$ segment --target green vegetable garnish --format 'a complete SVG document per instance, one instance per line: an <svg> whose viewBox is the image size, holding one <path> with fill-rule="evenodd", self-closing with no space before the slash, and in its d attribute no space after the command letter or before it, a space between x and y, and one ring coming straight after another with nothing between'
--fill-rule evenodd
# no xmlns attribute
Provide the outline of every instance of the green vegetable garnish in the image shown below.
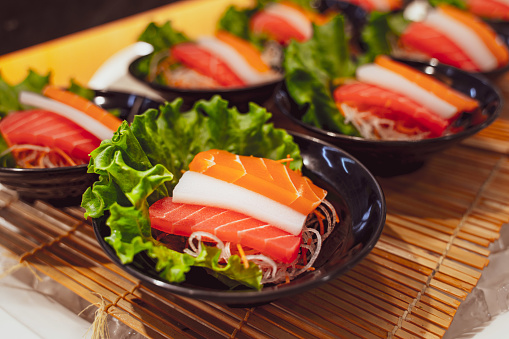
<svg viewBox="0 0 509 339"><path fill-rule="evenodd" d="M284 68L286 85L291 96L301 108L308 105L307 113L303 116L303 121L321 128L339 132L348 135L358 135L358 132L353 125L344 123L344 117L339 111L331 95L335 80L347 77L352 77L355 73L355 65L352 61L348 46L348 39L345 33L345 23L342 15L335 15L331 21L321 26L313 25L314 34L310 40L300 43L295 41L291 42L285 52Z"/></svg>
<svg viewBox="0 0 509 339"><path fill-rule="evenodd" d="M434 6L435 7L439 5L444 4L454 6L458 8L463 10L467 10L468 8L467 4L465 0L429 0L430 5Z"/></svg>
<svg viewBox="0 0 509 339"><path fill-rule="evenodd" d="M181 32L174 29L170 20L161 25L158 25L153 22L150 23L138 38L138 41L142 41L146 42L150 44L154 47L154 52L158 52L169 48L174 45L180 43L190 41L190 40L186 35Z"/></svg>
<svg viewBox="0 0 509 339"><path fill-rule="evenodd" d="M50 82L51 73L49 72L45 75L41 75L30 69L25 79L16 85L11 85L6 82L0 74L0 118L12 111L17 111L24 110L28 108L20 103L18 99L19 93L22 91L29 91L37 93L42 93L43 88Z"/></svg>

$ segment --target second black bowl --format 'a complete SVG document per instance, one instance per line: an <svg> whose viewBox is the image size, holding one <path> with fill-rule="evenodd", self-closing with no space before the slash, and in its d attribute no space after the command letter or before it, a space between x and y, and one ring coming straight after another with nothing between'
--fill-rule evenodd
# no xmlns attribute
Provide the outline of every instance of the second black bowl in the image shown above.
<svg viewBox="0 0 509 339"><path fill-rule="evenodd" d="M31 202L35 200L43 200L55 206L71 206L80 204L82 196L86 189L92 185L98 178L95 174L87 173L87 164L83 165L53 168L34 168L30 169L20 168L12 168L0 167L0 183L7 188L16 191L21 199ZM119 110L120 118L131 122L134 116L141 113L150 108L158 108L161 103L152 100L138 95L112 91L95 91L94 103L106 109L114 109Z"/></svg>
<svg viewBox="0 0 509 339"><path fill-rule="evenodd" d="M185 106L191 107L195 102L201 99L207 100L211 99L214 95L219 95L230 103L230 105L238 107L240 111L247 110L249 101L262 105L268 100L271 99L277 86L283 82L283 76L275 80L256 85L234 88L217 88L203 89L181 88L164 85L147 80L146 75L139 70L139 65L145 58L151 57L149 55L136 58L129 66L128 70L130 75L139 82L157 92L162 97L170 102L178 98L182 98Z"/></svg>
<svg viewBox="0 0 509 339"><path fill-rule="evenodd" d="M384 177L393 176L409 173L418 169L432 156L475 134L490 125L499 115L503 104L503 100L497 88L492 85L490 81L483 77L467 73L456 68L440 64L426 63L414 61L402 61L417 69L433 76L447 83L453 88L479 101L481 109L475 115L465 114L463 121L465 128L460 132L435 138L421 140L401 141L370 140L359 137L353 137L322 129L306 123L301 120L306 111L305 107L299 107L290 96L284 85L280 86L275 95L275 102L279 110L294 123L305 129L312 135L340 147L353 155L363 163L373 174Z"/></svg>

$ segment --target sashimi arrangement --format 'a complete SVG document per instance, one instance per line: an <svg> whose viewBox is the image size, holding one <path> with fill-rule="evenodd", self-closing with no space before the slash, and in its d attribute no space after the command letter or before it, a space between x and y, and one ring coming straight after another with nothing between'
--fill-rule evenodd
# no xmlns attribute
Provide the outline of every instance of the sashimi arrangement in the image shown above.
<svg viewBox="0 0 509 339"><path fill-rule="evenodd" d="M467 11L445 3L440 3L434 7L429 7L421 18L410 21L404 19L404 14L388 14L382 17L377 13L372 15L378 18L371 18L366 30L378 30L377 39L386 39L387 49L381 52L404 58L424 61L433 58L444 64L450 65L469 72L481 72L485 73L500 70L507 66L509 61L509 52L506 44L488 24L475 15ZM380 45L379 41L369 41L369 37L364 41L367 47Z"/></svg>
<svg viewBox="0 0 509 339"><path fill-rule="evenodd" d="M332 23L319 28L313 39L305 43L291 43L285 56L286 85L291 96L301 106L308 105L307 113L302 117L303 121L317 127L347 135L379 140L415 140L433 138L455 133L461 130L454 125L461 115L472 113L479 109L479 103L465 94L458 92L433 77L383 55L376 56L373 62L358 63L353 65L349 63L349 50L339 50L337 54L343 56L334 60L335 64L318 53L309 58L308 50L312 48L317 51L331 47L331 41L339 41L345 38L337 34L341 27Z"/></svg>
<svg viewBox="0 0 509 339"><path fill-rule="evenodd" d="M221 275L235 285L240 284L256 289L261 289L264 283L283 282L308 269L318 254L321 242L331 231L337 220L331 205L324 202L326 192L313 184L299 173L302 163L298 146L287 132L267 123L271 113L252 103L248 114L243 114L216 95L211 101L199 100L190 111L181 112L182 98L167 103L158 110L150 110L136 117L130 126L124 122L111 140L104 141L93 153L88 171L99 174L99 179L83 196L82 205L91 218L107 218L106 224L111 228L111 235L105 239L124 263L130 263L137 253L144 252L154 259L157 270L164 280L174 283L184 282L186 273L193 267L204 267ZM187 245L174 249L174 237L187 239Z"/></svg>
<svg viewBox="0 0 509 339"><path fill-rule="evenodd" d="M11 96L10 104L3 108L6 115L0 120L0 131L4 140L4 148L0 154L1 158L8 162L8 167L33 168L48 168L74 166L88 163L90 153L99 146L101 140L111 138L115 130L120 126L121 120L93 103L88 99L69 90L64 90L49 84L49 77L39 77L32 72L23 85L7 87L10 93L6 94ZM30 79L37 84L36 88L25 85ZM74 83L74 91L79 93L85 91Z"/></svg>
<svg viewBox="0 0 509 339"><path fill-rule="evenodd" d="M174 30L169 21L160 26L154 23L150 23L138 40L148 42L154 46L154 53L146 58L145 62L140 64L139 70L145 76L148 81L171 87L186 89L220 89L241 88L259 85L281 79L281 74L272 69L270 60L250 42L242 39L224 30L220 30L211 36L204 36L191 40L183 34Z"/></svg>
<svg viewBox="0 0 509 339"><path fill-rule="evenodd" d="M184 173L173 191L173 196L161 199L150 206L149 211L152 228L170 234L188 238L188 248L183 250L196 258L201 253L201 247L195 241L215 244L221 251L219 262L227 263L232 254L239 255L246 270L253 263L257 265L263 273L261 284L286 282L311 268L320 251L322 243L332 231L337 221L332 204L323 204L327 192L317 187L301 174L291 170L281 162L264 158L248 156L240 156L221 150L209 150L197 154L189 166L189 171Z"/></svg>
<svg viewBox="0 0 509 339"><path fill-rule="evenodd" d="M340 111L345 117L347 122L351 121L363 137L369 139L396 140L415 140L438 137L457 132L454 128L454 123L462 113L471 113L479 109L479 102L453 89L432 77L399 62L393 60L386 56L378 56L373 63L365 64L358 67L356 71L356 81L337 87L332 94Z"/></svg>

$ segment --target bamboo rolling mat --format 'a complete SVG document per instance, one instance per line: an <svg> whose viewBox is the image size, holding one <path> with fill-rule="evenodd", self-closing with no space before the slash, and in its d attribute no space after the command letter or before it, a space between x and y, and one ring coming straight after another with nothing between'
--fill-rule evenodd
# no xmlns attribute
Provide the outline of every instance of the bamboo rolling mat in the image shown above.
<svg viewBox="0 0 509 339"><path fill-rule="evenodd" d="M509 154L509 134L507 133L509 130L509 105L504 102L500 116L494 123L470 138L466 139L463 143L465 145L489 150L505 154ZM509 97L509 74L506 74L497 79L491 81L499 90L503 100L507 101Z"/></svg>
<svg viewBox="0 0 509 339"><path fill-rule="evenodd" d="M474 288L488 262L489 244L498 238L501 226L509 220L509 202L507 190L509 182L509 159L504 154L463 146L458 146L435 157L423 168L409 175L380 179L387 200L388 214L384 231L374 250L352 270L342 277L300 295L253 308L230 308L224 305L185 298L171 294L160 295L119 268L109 260L97 243L90 223L82 218L82 209L76 208L58 209L40 202L29 205L3 192L0 198L0 245L18 257L19 261L50 277L89 302L100 306L105 313L120 320L138 332L150 338L336 338L441 338L451 322L459 305Z"/></svg>

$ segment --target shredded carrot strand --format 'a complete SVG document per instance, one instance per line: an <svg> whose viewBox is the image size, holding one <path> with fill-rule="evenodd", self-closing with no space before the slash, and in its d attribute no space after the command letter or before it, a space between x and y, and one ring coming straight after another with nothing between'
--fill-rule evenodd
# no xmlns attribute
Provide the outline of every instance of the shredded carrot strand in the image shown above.
<svg viewBox="0 0 509 339"><path fill-rule="evenodd" d="M282 163L286 163L286 167L289 168L289 165L294 159L290 157L290 154L287 154L287 157L284 159L275 160L277 161L275 162Z"/></svg>
<svg viewBox="0 0 509 339"><path fill-rule="evenodd" d="M319 211L315 210L313 212L317 218L317 219L319 223L320 229L320 233L322 236L325 232L323 220L325 219L325 215L324 217Z"/></svg>
<svg viewBox="0 0 509 339"><path fill-rule="evenodd" d="M101 123L105 126L114 131L116 131L121 124L122 120L109 113L109 112L94 104L90 101L76 94L59 88L53 85L48 85L43 90L43 94L48 97L72 107L88 115Z"/></svg>
<svg viewBox="0 0 509 339"><path fill-rule="evenodd" d="M61 156L69 165L70 166L75 166L76 164L76 162L70 157L64 151L56 147L52 149Z"/></svg>
<svg viewBox="0 0 509 339"><path fill-rule="evenodd" d="M54 166L57 167L74 166L78 164L75 160L73 160L70 156L60 149L55 147L48 150L35 149L28 147L24 147L23 146L14 148L11 152L16 161L21 167L26 168L44 168L48 167L44 160L46 159Z"/></svg>
<svg viewBox="0 0 509 339"><path fill-rule="evenodd" d="M298 269L302 269L304 266L305 265L301 265L297 264L294 266ZM309 271L314 271L315 269L314 267L310 267L306 269Z"/></svg>
<svg viewBox="0 0 509 339"><path fill-rule="evenodd" d="M244 268L248 269L249 267L249 263L247 259L244 251L241 245L239 244L237 244L237 248L243 264Z"/></svg>

